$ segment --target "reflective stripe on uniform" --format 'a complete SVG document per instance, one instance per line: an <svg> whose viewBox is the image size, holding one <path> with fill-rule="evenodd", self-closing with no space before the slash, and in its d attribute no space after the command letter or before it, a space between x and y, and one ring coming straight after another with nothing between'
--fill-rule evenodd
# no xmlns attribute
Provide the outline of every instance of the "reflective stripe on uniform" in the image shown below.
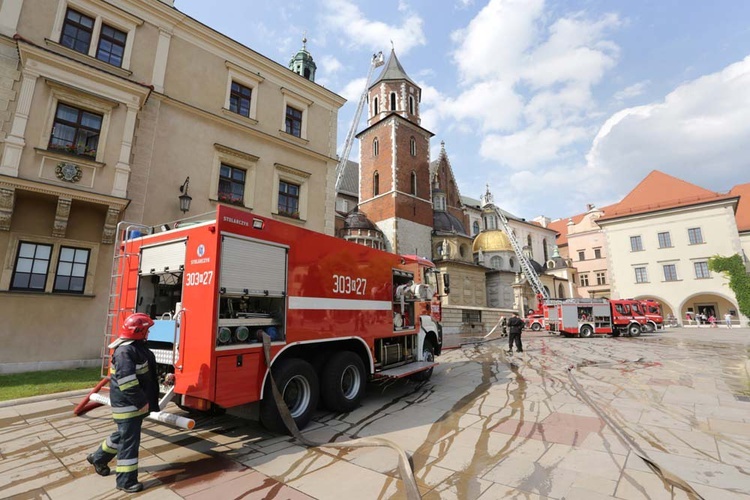
<svg viewBox="0 0 750 500"><path fill-rule="evenodd" d="M138 385L138 381L136 380L132 380L132 381L124 383L120 383L119 386L120 390L124 391L132 387L134 387Z"/></svg>
<svg viewBox="0 0 750 500"><path fill-rule="evenodd" d="M112 412L115 413L123 413L132 412L139 409L135 406L131 405L127 406L117 407L112 407Z"/></svg>
<svg viewBox="0 0 750 500"><path fill-rule="evenodd" d="M130 472L137 471L138 467L138 459L137 458L133 459L127 459L117 460L116 471L118 473L125 473Z"/></svg>
<svg viewBox="0 0 750 500"><path fill-rule="evenodd" d="M148 361L145 362L141 364L136 364L135 369L136 367L136 374L141 375L149 372L148 364Z"/></svg>
<svg viewBox="0 0 750 500"><path fill-rule="evenodd" d="M126 376L121 379L116 379L119 385L121 386L126 383L137 380L135 374L127 376Z"/></svg>
<svg viewBox="0 0 750 500"><path fill-rule="evenodd" d="M108 437L101 445L102 450L107 453L112 454L117 454L118 448L119 450L118 445L112 443L110 438Z"/></svg>
<svg viewBox="0 0 750 500"><path fill-rule="evenodd" d="M137 409L133 406L128 406L126 407L112 407L113 419L118 420L124 420L132 418L141 416L149 413L148 405L142 409Z"/></svg>

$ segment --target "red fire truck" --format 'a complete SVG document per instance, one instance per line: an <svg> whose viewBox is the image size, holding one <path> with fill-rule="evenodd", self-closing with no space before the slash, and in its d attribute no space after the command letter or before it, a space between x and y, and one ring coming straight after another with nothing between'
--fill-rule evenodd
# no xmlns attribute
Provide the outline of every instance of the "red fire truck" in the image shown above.
<svg viewBox="0 0 750 500"><path fill-rule="evenodd" d="M651 299L647 299L645 300L640 300L641 307L643 311L647 321L646 325L644 325L644 332L651 333L659 330L663 330L664 326L664 320L660 303Z"/></svg>
<svg viewBox="0 0 750 500"><path fill-rule="evenodd" d="M180 224L173 228L161 225L161 232L124 223L119 225L106 344L114 339L118 327L131 312L145 312L156 320L147 342L156 355L162 377L173 373L175 401L183 408L206 411L260 401L261 423L273 430L285 432L269 384L269 369L299 428L305 427L320 400L330 411L343 412L357 408L368 378L381 377L429 379L442 346L437 270L429 260L415 256L401 256L356 244L226 206L220 206L208 218ZM271 338L271 366L266 366L261 339L264 332Z"/></svg>
<svg viewBox="0 0 750 500"><path fill-rule="evenodd" d="M640 301L628 299L595 299L576 299L548 300L543 307L545 321L550 331L559 333L565 336L577 335L586 338L595 335L610 334L615 337L625 334L629 336L639 336L647 323L647 319L642 310Z"/></svg>

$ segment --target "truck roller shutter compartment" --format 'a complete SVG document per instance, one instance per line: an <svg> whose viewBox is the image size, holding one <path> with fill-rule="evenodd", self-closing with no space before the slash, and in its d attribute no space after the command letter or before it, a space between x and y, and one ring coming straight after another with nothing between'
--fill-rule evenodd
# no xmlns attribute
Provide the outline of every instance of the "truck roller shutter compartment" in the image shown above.
<svg viewBox="0 0 750 500"><path fill-rule="evenodd" d="M261 295L282 296L286 293L287 250L283 247L224 235L222 239L222 254L220 287L225 289L227 293L246 293L252 295Z"/></svg>
<svg viewBox="0 0 750 500"><path fill-rule="evenodd" d="M141 251L141 257L139 275L161 274L167 272L179 272L184 268L186 251L186 238L178 241L165 244L143 247Z"/></svg>

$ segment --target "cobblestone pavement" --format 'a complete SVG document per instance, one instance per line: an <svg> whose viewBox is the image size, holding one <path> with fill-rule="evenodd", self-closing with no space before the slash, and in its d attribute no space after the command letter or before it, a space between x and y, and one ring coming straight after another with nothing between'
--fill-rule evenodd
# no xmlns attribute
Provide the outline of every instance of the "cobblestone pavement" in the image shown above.
<svg viewBox="0 0 750 500"><path fill-rule="evenodd" d="M370 385L362 407L348 414L319 413L304 435L323 442L373 436L394 440L412 456L416 481L423 499L489 499L512 498L595 499L750 498L750 383L748 373L750 329L679 329L637 338L566 339L541 333L524 332L524 354L507 355L505 338L482 343L479 338L463 339L467 344L444 352L430 382L420 384L406 381ZM307 449L286 436L270 435L246 416L254 411L252 405L230 415L199 420L195 430L188 433L146 420L142 439L140 478L148 487L139 497L161 499L177 498L222 500L231 498L328 499L405 498L404 484L398 473L396 453L386 448L335 449L322 447ZM70 412L80 399L69 396L0 408L0 498L118 498L124 496L114 488L114 477L98 477L84 458L114 428L108 408L97 409L80 418Z"/></svg>

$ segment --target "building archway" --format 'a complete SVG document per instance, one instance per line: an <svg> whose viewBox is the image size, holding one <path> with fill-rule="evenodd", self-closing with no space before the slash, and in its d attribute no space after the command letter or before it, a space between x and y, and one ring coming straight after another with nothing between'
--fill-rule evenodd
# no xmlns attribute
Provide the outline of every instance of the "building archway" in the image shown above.
<svg viewBox="0 0 750 500"><path fill-rule="evenodd" d="M714 292L702 292L691 295L684 299L680 306L680 317L684 319L689 311L693 320L696 314L703 313L708 317L713 314L717 319L722 318L727 312L731 312L734 318L739 318L739 309L737 303L731 298L723 294Z"/></svg>

